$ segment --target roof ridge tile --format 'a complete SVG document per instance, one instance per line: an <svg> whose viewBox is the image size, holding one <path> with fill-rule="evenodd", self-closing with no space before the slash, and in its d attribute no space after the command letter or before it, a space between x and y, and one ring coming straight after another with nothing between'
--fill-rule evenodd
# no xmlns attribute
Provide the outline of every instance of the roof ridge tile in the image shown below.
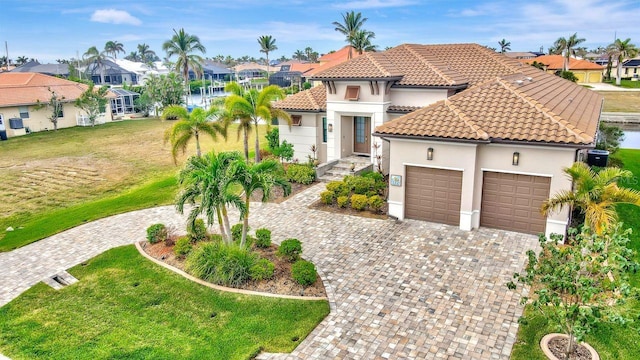
<svg viewBox="0 0 640 360"><path fill-rule="evenodd" d="M447 99L444 100L444 105L449 109L459 118L481 138L485 140L489 139L489 135L483 130L473 121L461 110L450 101Z"/></svg>
<svg viewBox="0 0 640 360"><path fill-rule="evenodd" d="M403 46L422 63L427 66L431 69L442 78L447 81L451 83L456 83L453 79L442 72L441 69L434 65L429 61L427 60L425 55L419 53L413 48L412 48L410 44L404 44ZM416 47L420 45L414 44ZM432 55L428 55L429 57L433 57Z"/></svg>

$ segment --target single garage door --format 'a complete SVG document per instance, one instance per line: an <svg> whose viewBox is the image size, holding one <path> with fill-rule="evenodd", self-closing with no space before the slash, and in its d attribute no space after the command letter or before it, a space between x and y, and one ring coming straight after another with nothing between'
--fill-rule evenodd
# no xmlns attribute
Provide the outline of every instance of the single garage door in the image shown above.
<svg viewBox="0 0 640 360"><path fill-rule="evenodd" d="M462 172L449 170L407 166L406 171L405 212L405 217L415 219L448 224L453 225L459 225L460 217L460 204L462 184Z"/></svg>
<svg viewBox="0 0 640 360"><path fill-rule="evenodd" d="M485 172L484 177L480 221L480 225L488 227L533 234L545 232L546 224L546 218L541 215L540 210L542 203L549 197L550 185L550 178L546 177L490 172Z"/></svg>

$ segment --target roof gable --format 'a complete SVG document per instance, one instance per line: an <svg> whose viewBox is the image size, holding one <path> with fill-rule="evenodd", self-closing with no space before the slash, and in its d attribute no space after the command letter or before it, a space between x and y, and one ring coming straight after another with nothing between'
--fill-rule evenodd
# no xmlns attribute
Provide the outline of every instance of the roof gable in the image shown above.
<svg viewBox="0 0 640 360"><path fill-rule="evenodd" d="M79 97L87 89L87 85L59 78L38 73L0 73L0 107L27 105L35 104L39 101L47 101L51 96L49 89L56 92L60 96L64 97L66 101L72 101Z"/></svg>
<svg viewBox="0 0 640 360"><path fill-rule="evenodd" d="M285 110L319 112L326 111L326 90L324 86L320 85L287 97L280 101L275 102L272 107Z"/></svg>

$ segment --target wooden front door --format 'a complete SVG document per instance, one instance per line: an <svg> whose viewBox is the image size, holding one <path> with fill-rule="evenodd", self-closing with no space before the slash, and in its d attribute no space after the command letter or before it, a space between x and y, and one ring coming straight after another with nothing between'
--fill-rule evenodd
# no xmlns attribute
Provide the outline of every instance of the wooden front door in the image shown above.
<svg viewBox="0 0 640 360"><path fill-rule="evenodd" d="M371 133L370 124L371 118L367 117L355 116L354 119L354 148L353 152L358 153L369 154L371 151L370 139Z"/></svg>

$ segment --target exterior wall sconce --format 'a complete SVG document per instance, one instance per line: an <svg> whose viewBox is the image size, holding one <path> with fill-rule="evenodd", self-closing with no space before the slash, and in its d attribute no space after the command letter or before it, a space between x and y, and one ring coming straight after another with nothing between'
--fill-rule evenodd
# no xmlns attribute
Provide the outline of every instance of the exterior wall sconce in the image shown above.
<svg viewBox="0 0 640 360"><path fill-rule="evenodd" d="M519 160L520 156L519 152L514 152L513 154L512 161L512 165L514 166L518 166L519 164Z"/></svg>
<svg viewBox="0 0 640 360"><path fill-rule="evenodd" d="M333 124L328 124L327 128L328 132L333 132Z"/></svg>
<svg viewBox="0 0 640 360"><path fill-rule="evenodd" d="M429 149L428 147L427 154L427 160L431 161L432 159L433 161L433 157L434 149L430 147Z"/></svg>

